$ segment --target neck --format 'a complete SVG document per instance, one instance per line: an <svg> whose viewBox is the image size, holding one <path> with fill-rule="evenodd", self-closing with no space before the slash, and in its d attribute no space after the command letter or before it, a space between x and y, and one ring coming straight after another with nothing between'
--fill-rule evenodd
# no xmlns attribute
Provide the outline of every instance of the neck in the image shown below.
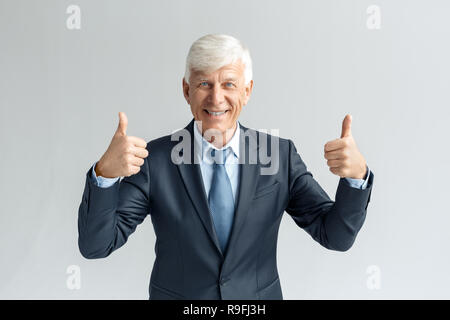
<svg viewBox="0 0 450 320"><path fill-rule="evenodd" d="M234 127L229 128L224 131L222 131L214 130L214 134L209 134L207 131L209 130L203 130L202 128L202 136L210 143L215 147L219 149L226 145L231 140L234 135L237 128L237 122L235 122L233 126Z"/></svg>

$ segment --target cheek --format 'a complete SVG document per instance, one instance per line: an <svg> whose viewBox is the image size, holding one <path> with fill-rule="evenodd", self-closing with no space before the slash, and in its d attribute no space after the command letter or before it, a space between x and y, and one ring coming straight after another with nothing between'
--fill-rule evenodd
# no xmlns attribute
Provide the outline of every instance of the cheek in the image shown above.
<svg viewBox="0 0 450 320"><path fill-rule="evenodd" d="M245 100L245 91L241 91L237 93L236 96L235 100L237 104L241 109L244 104Z"/></svg>
<svg viewBox="0 0 450 320"><path fill-rule="evenodd" d="M244 101L243 98L243 97L240 92L239 92L229 98L230 103L233 107L234 111L238 111L242 106Z"/></svg>
<svg viewBox="0 0 450 320"><path fill-rule="evenodd" d="M193 95L191 98L191 108L192 106L193 110L198 111L202 110L203 101L201 96L199 95Z"/></svg>
<svg viewBox="0 0 450 320"><path fill-rule="evenodd" d="M244 100L245 101L242 96L239 96L237 99L237 110L235 111L240 112L244 104Z"/></svg>

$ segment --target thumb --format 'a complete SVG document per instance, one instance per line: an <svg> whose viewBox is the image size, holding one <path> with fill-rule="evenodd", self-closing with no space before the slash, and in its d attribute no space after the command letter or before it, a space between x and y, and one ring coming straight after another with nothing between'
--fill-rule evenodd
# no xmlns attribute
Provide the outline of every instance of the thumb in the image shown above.
<svg viewBox="0 0 450 320"><path fill-rule="evenodd" d="M120 134L121 135L126 136L126 132L128 123L128 120L126 114L122 112L119 112L119 123L118 127L116 131L116 134Z"/></svg>
<svg viewBox="0 0 450 320"><path fill-rule="evenodd" d="M349 114L347 114L343 121L342 125L342 129L341 138L349 136L351 136L351 128L352 116Z"/></svg>

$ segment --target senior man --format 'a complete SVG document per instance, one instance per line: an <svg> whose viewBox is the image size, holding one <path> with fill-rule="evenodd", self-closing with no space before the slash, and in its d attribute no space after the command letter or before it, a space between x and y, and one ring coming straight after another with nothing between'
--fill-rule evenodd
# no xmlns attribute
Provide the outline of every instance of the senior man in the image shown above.
<svg viewBox="0 0 450 320"><path fill-rule="evenodd" d="M334 202L313 178L291 140L284 139L247 128L238 122L238 117L250 98L253 86L251 57L248 50L239 40L227 35L206 35L193 43L187 57L185 74L182 84L185 98L192 111L193 119L182 131L147 142L126 134L128 122L125 113L119 112L119 125L106 152L88 171L78 219L79 233L78 243L81 254L88 259L104 258L123 245L149 213L156 236L155 251L156 255L149 286L149 299L283 299L276 261L277 234L283 213L287 212L299 227L308 232L315 241L330 250L345 251L351 247L365 219L373 182L373 177L351 134L351 116L347 115L343 121L341 137L325 144L324 154L331 172L341 177Z"/></svg>

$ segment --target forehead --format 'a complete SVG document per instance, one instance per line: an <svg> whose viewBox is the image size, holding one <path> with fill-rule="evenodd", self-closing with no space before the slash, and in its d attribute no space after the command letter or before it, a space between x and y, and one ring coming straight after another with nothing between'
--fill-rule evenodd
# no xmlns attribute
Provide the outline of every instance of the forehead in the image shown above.
<svg viewBox="0 0 450 320"><path fill-rule="evenodd" d="M196 79L201 78L207 78L224 77L224 76L228 77L239 78L243 76L244 76L244 67L242 63L240 62L236 62L229 64L215 70L201 71L197 70L193 70L191 73L192 78Z"/></svg>

